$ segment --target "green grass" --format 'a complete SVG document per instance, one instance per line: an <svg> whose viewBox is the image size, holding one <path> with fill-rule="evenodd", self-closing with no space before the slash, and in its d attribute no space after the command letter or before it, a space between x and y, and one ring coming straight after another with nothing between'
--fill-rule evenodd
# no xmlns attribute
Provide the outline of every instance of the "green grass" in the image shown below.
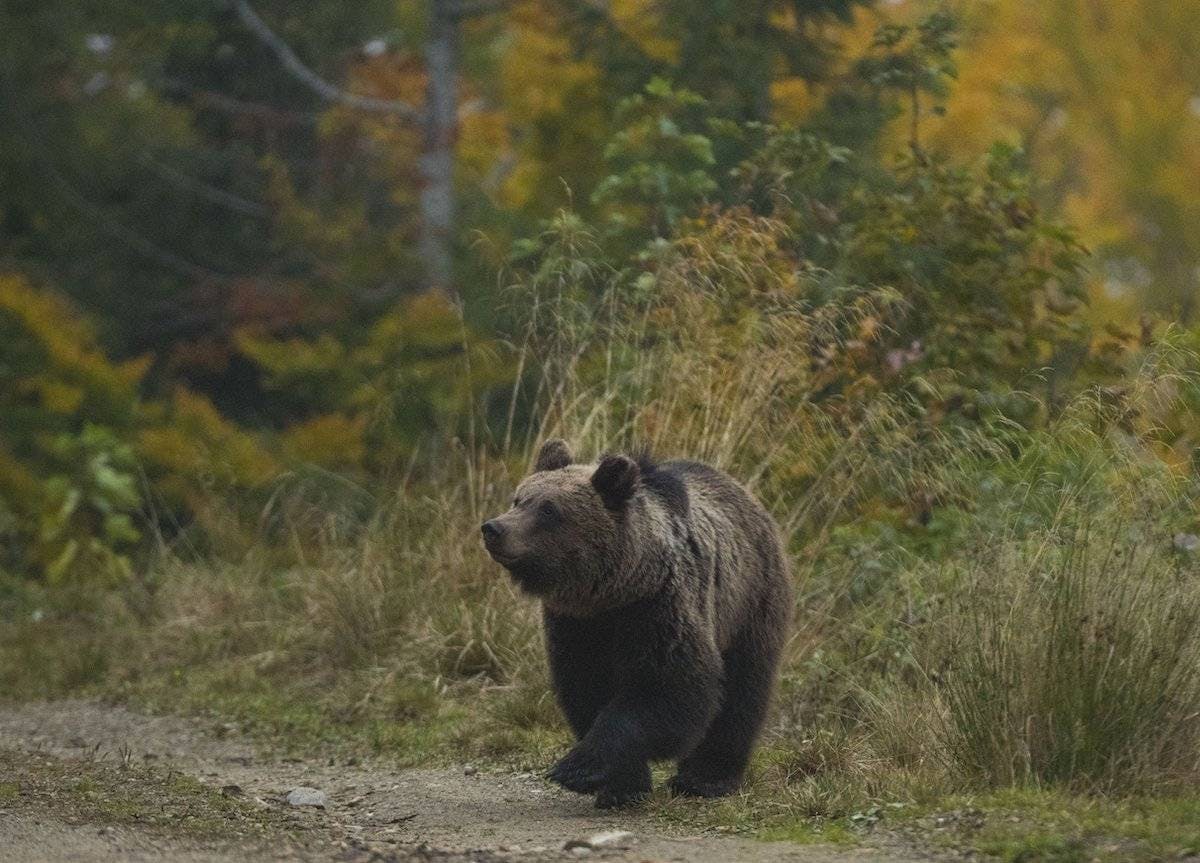
<svg viewBox="0 0 1200 863"><path fill-rule="evenodd" d="M242 730L269 746L296 756L318 752L341 758L384 757L401 767L442 764L472 759L523 769L544 763L568 742L562 724L519 724L509 720L514 695L503 690L486 690L469 699L419 698L420 710L412 709L408 700L393 693L377 702L364 702L363 693L370 683L361 676L319 687L228 673L228 669L194 669L185 674L148 677L101 694L118 697L154 712L202 713L237 723Z"/></svg>
<svg viewBox="0 0 1200 863"><path fill-rule="evenodd" d="M1072 794L1061 790L1013 789L978 795L949 797L938 808L911 813L909 822L927 830L927 835L938 844L958 848L971 848L1005 861L1150 861L1184 859L1200 851L1200 795L1160 797L1113 797ZM966 810L980 813L976 822L964 827L962 820L950 820L945 827L933 826L939 812L960 812Z"/></svg>
<svg viewBox="0 0 1200 863"><path fill-rule="evenodd" d="M786 737L770 740L758 754L745 792L721 801L703 802L672 799L660 789L669 769L656 767L657 790L648 807L667 824L770 841L844 845L879 843L977 852L1003 861L1150 861L1174 859L1200 850L1200 796L1117 796L1012 788L963 795L935 772L889 769L856 760L870 742L850 735L824 734L799 747ZM57 692L123 699L149 710L190 713L211 719L215 733L231 720L264 744L298 756L377 757L401 766L471 762L495 768L540 769L569 743L565 729L531 692L493 687L426 698L401 686L391 699L361 701L369 683L359 675L324 688L242 672L223 664L150 674L114 686L95 682L87 688ZM119 823L142 818L158 784L117 788L126 775L113 765L98 764L65 784L70 805L90 818ZM149 783L172 782L171 794L191 799L200 794L206 816L189 821L189 835L204 836L231 803L184 777L163 777L140 771ZM0 767L9 769L0 790L0 802L9 805L29 784L0 752ZM68 653L60 642L58 650L42 644L42 656Z"/></svg>
<svg viewBox="0 0 1200 863"><path fill-rule="evenodd" d="M1046 429L977 448L970 438L919 434L882 409L842 447L820 436L824 450L806 464L823 478L798 498L774 502L795 536L793 564L801 599L772 724L744 794L713 804L654 797L651 809L666 822L790 841L847 843L896 834L920 843L975 849L1009 860L1156 859L1195 849L1196 802L1188 795L1200 777L1200 605L1197 558L1172 546L1173 534L1194 528L1196 490L1164 467L1093 429L1081 407ZM549 690L536 608L496 572L474 540L480 515L502 508L513 484L508 465L482 457L406 491L352 530L284 543L262 539L225 560L164 555L135 580L107 592L0 583L0 692L17 699L88 695L236 723L261 741L296 755L377 756L400 766L463 762L541 770L570 742ZM768 396L734 404L716 426L689 427L654 418L693 416L690 404L664 393L632 421L685 430L658 447L667 452L705 452L718 464L736 462L736 447L706 452L728 430L771 419ZM790 420L782 427L753 426L765 472L782 477L811 451L765 447L775 434L817 435ZM879 489L894 486L940 501L928 524L899 514ZM700 357L692 357L670 373L679 381ZM967 809L982 815L936 820Z"/></svg>
<svg viewBox="0 0 1200 863"><path fill-rule="evenodd" d="M250 837L266 838L302 829L279 813L224 794L186 775L139 765L128 765L87 759L64 761L40 753L35 755L0 748L0 773L7 778L0 786L0 802L8 809L72 823L101 824L107 826L129 825L176 839L211 840L225 839L233 832Z"/></svg>

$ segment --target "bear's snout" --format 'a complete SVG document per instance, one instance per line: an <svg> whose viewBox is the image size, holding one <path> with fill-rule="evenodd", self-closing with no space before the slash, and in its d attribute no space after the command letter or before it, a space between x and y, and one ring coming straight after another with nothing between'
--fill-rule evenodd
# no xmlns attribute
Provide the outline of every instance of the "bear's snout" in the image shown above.
<svg viewBox="0 0 1200 863"><path fill-rule="evenodd" d="M481 526L481 530L484 546L493 559L506 566L514 560L513 551L510 547L508 527L498 516L485 522Z"/></svg>

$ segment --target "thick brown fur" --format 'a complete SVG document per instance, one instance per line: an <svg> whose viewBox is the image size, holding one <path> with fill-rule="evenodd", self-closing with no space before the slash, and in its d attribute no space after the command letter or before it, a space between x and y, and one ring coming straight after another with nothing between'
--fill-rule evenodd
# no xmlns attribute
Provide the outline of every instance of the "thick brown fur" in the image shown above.
<svg viewBox="0 0 1200 863"><path fill-rule="evenodd" d="M671 461L659 464L622 455L607 455L596 464L576 464L565 443L554 439L542 445L532 473L517 489L511 510L483 524L485 546L524 591L542 600L549 662L557 698L579 742L550 772L550 778L572 791L593 793L602 808L634 802L650 792L649 760L674 758L679 764L670 786L679 793L713 798L738 788L765 717L791 615L792 595L783 550L774 521L749 492L723 472L695 462Z"/></svg>

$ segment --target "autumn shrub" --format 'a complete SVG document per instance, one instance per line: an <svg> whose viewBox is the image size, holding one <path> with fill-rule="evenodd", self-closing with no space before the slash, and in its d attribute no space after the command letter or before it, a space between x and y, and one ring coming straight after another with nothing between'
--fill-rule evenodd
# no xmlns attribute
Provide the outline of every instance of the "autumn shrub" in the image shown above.
<svg viewBox="0 0 1200 863"><path fill-rule="evenodd" d="M457 436L465 437L482 395L511 383L513 366L502 342L471 329L459 309L440 294L428 293L404 299L385 312L359 337L341 340L329 334L282 339L244 330L238 333L238 347L262 371L266 388L294 420L281 432L281 446L289 466L312 465L337 471L357 479L401 471L429 457L423 450L438 447Z"/></svg>
<svg viewBox="0 0 1200 863"><path fill-rule="evenodd" d="M1143 367L1119 408L1099 397L1081 398L1045 430L1030 436L1023 450L972 475L975 482L992 485L974 501L971 524L952 547L933 559L894 558L896 590L886 603L896 624L879 644L896 658L889 666L869 663L850 671L862 719L884 757L901 766L936 765L950 781L972 786L1056 785L1089 791L1121 792L1178 789L1195 780L1200 766L1200 617L1194 479L1151 456L1151 442L1136 442L1099 418L1131 420L1159 405L1161 382L1174 378L1176 392L1194 390L1196 379L1171 375L1175 354ZM853 649L841 667L854 669Z"/></svg>
<svg viewBox="0 0 1200 863"><path fill-rule="evenodd" d="M945 754L958 772L987 784L1063 784L1091 790L1142 789L1191 783L1200 766L1200 596L1195 589L1196 566L1182 566L1169 549L1169 537L1158 536L1159 548L1147 547L1147 533L1131 534L1112 522L1090 525L1077 534L1045 535L983 557L963 577L962 592L950 607L938 665L933 666L946 719Z"/></svg>
<svg viewBox="0 0 1200 863"><path fill-rule="evenodd" d="M104 356L89 325L52 294L40 291L18 276L0 275L0 417L0 537L4 538L0 562L18 572L34 572L55 583L85 579L105 584L128 576L141 536L140 514L142 499L130 436L137 418L137 387L145 363L113 364Z"/></svg>

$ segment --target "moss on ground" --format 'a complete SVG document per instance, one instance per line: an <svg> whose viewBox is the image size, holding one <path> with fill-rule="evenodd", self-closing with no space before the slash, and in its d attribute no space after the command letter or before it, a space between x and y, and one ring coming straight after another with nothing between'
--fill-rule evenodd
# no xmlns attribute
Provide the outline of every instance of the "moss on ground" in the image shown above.
<svg viewBox="0 0 1200 863"><path fill-rule="evenodd" d="M269 839L285 831L292 834L305 828L286 819L281 813L244 799L236 789L212 789L191 777L175 772L146 766L85 759L65 761L41 753L31 754L0 749L0 774L6 777L0 788L0 804L12 811L28 810L72 824L92 824L106 826L132 826L173 839L205 841L223 840L233 835L246 839Z"/></svg>

